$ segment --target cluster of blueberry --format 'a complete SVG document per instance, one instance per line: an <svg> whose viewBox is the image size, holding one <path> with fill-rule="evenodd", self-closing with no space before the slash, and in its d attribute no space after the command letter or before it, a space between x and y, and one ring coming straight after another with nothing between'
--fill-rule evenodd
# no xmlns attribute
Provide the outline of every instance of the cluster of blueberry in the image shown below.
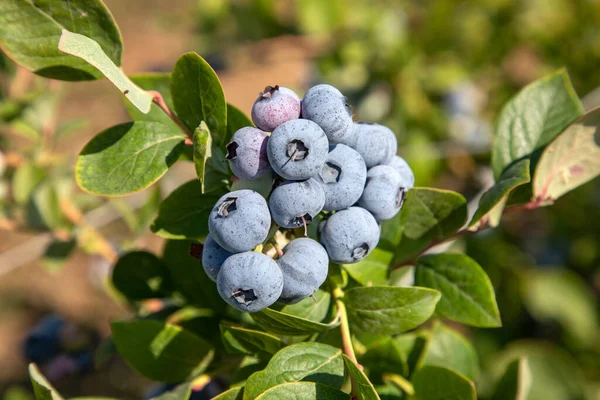
<svg viewBox="0 0 600 400"><path fill-rule="evenodd" d="M270 85L262 92L252 108L252 119L257 127L244 127L236 132L227 146L227 157L234 175L243 180L253 180L273 171L281 178L270 194L268 203L259 193L249 190L237 190L222 196L212 210L209 219L209 233L204 244L202 262L207 275L217 283L219 294L232 306L242 311L257 312L278 301L285 304L292 304L310 296L325 281L330 260L337 263L353 263L361 261L377 246L380 236L380 221L391 219L401 210L407 190L414 185L414 175L407 163L396 155L397 143L394 133L383 125L353 122L351 110L341 92L332 86L323 84L311 88L302 100L290 89ZM307 237L294 238L283 248L282 255L275 260L262 253L250 251L266 240L273 220L281 228L306 228L321 212L323 217L318 229L320 243Z"/></svg>

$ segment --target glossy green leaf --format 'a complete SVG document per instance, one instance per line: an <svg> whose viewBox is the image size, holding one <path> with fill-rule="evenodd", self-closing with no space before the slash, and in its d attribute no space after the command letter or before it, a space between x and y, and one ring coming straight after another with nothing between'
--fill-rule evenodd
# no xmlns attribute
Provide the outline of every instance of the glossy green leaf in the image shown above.
<svg viewBox="0 0 600 400"><path fill-rule="evenodd" d="M184 240L168 240L165 245L163 252L163 259L169 271L171 281L174 288L178 291L191 303L200 307L206 307L217 312L224 312L226 304L219 295L215 284L205 273L200 260L193 258L190 254L190 245L195 242Z"/></svg>
<svg viewBox="0 0 600 400"><path fill-rule="evenodd" d="M142 89L148 91L152 90L160 93L168 107L172 110L173 106L170 89L170 73L141 73L128 76L133 83ZM129 101L125 101L125 107L133 120L138 121L143 120L160 122L170 127L173 132L181 133L181 128L176 125L158 105L152 103L149 113L144 113L139 110Z"/></svg>
<svg viewBox="0 0 600 400"><path fill-rule="evenodd" d="M231 354L254 354L261 353L274 354L281 349L284 345L278 337L263 332L240 327L226 325L220 324L221 338L227 351Z"/></svg>
<svg viewBox="0 0 600 400"><path fill-rule="evenodd" d="M278 385L266 391L257 397L255 398L258 400L296 400L300 399L323 400L350 400L350 396L346 393L323 384L308 382L296 382L294 383L286 383Z"/></svg>
<svg viewBox="0 0 600 400"><path fill-rule="evenodd" d="M500 177L504 169L514 162L523 158L530 158L533 153L541 149L550 142L572 122L584 112L583 107L576 94L569 79L566 70L562 69L527 86L505 105L498 120L492 154L492 167L496 178Z"/></svg>
<svg viewBox="0 0 600 400"><path fill-rule="evenodd" d="M193 375L201 373L212 359L213 351L210 344L204 340L174 325L166 324L156 320L136 320L129 322L112 322L111 327L114 342L120 355L125 359L130 366L143 375L154 380L166 382L175 382L185 380Z"/></svg>
<svg viewBox="0 0 600 400"><path fill-rule="evenodd" d="M479 367L477 354L471 344L466 338L456 331L440 323L436 323L427 341L424 349L420 357L419 366L423 367L429 365L445 367L461 373L470 380L476 381L479 374Z"/></svg>
<svg viewBox="0 0 600 400"><path fill-rule="evenodd" d="M193 160L197 176L201 183L201 189L202 193L205 193L205 170L207 159L211 157L212 138L209 129L203 120L200 125L194 130L193 137Z"/></svg>
<svg viewBox="0 0 600 400"><path fill-rule="evenodd" d="M600 323L597 312L597 299L591 287L576 273L567 269L537 269L526 272L521 282L521 291L524 304L533 317L542 321L553 320L558 322L568 334L578 342L585 345L590 345L597 341L598 335L598 327Z"/></svg>
<svg viewBox="0 0 600 400"><path fill-rule="evenodd" d="M250 376L246 383L244 391L244 400L254 399L266 390L282 383L295 382L303 380L319 383L340 389L344 381L344 364L341 350L325 344L305 342L292 345L284 348L274 355L265 369Z"/></svg>
<svg viewBox="0 0 600 400"><path fill-rule="evenodd" d="M242 400L243 392L243 388L239 387L235 388L233 388L226 391L213 398L212 400Z"/></svg>
<svg viewBox="0 0 600 400"><path fill-rule="evenodd" d="M408 351L404 351L398 343L396 339L388 336L381 336L372 343L365 344L366 352L359 357L359 362L368 368L370 376L374 377L381 374L391 372L397 372L405 376L408 375ZM364 339L359 335L359 340Z"/></svg>
<svg viewBox="0 0 600 400"><path fill-rule="evenodd" d="M259 312L250 314L253 320L266 330L276 334L291 336L297 336L308 335L319 332L324 332L340 326L338 317L329 323L316 322L309 319L303 318L268 308Z"/></svg>
<svg viewBox="0 0 600 400"><path fill-rule="evenodd" d="M0 45L11 59L26 68L38 74L49 78L72 81L97 79L102 76L96 69L80 59L63 53L58 50L59 39L63 29L84 35L96 41L111 61L117 65L121 64L122 42L120 33L108 9L101 0L46 0L42 1L20 0L1 0L0 5Z"/></svg>
<svg viewBox="0 0 600 400"><path fill-rule="evenodd" d="M499 222L506 202L509 194L517 187L526 183L530 182L530 159L524 159L513 164L506 169L491 188L483 194L479 202L478 208L469 224L470 227L478 227L480 223L487 224L491 227L497 226Z"/></svg>
<svg viewBox="0 0 600 400"><path fill-rule="evenodd" d="M412 381L415 391L414 400L476 400L477 397L474 383L459 373L447 368L432 366L427 366L417 371L413 376Z"/></svg>
<svg viewBox="0 0 600 400"><path fill-rule="evenodd" d="M388 284L388 270L394 258L394 254L385 250L376 248L363 260L357 263L351 264L344 264L343 267L353 279L363 286L375 286Z"/></svg>
<svg viewBox="0 0 600 400"><path fill-rule="evenodd" d="M67 30L63 30L58 45L58 49L63 52L82 59L102 73L111 83L113 83L130 102L143 113L148 113L153 100L151 94L143 90L134 84L124 73L121 69L117 67L105 53L97 42L83 35L71 32Z"/></svg>
<svg viewBox="0 0 600 400"><path fill-rule="evenodd" d="M31 363L28 370L33 387L34 393L36 400L64 400L60 395L47 380L42 374L36 364Z"/></svg>
<svg viewBox="0 0 600 400"><path fill-rule="evenodd" d="M532 400L542 399L547 400L583 399L584 377L582 371L576 362L565 350L550 342L527 340L521 340L509 344L503 351L490 358L487 365L491 380L498 381L504 373L511 362L525 357L530 368L532 380L527 399Z"/></svg>
<svg viewBox="0 0 600 400"><path fill-rule="evenodd" d="M12 193L15 201L19 204L23 205L29 200L35 188L43 181L47 174L46 170L30 162L25 162L17 168L13 177L12 185Z"/></svg>
<svg viewBox="0 0 600 400"><path fill-rule="evenodd" d="M273 187L274 177L270 170L264 175L258 179L252 180L247 180L235 179L230 187L232 191L245 189L252 190L257 192L267 199Z"/></svg>
<svg viewBox="0 0 600 400"><path fill-rule="evenodd" d="M165 238L182 239L200 239L205 237L208 233L208 218L211 211L221 195L220 193L202 195L201 183L197 180L193 180L182 185L174 191L162 201L159 207L158 215L151 226L151 230L158 235Z"/></svg>
<svg viewBox="0 0 600 400"><path fill-rule="evenodd" d="M170 293L165 288L168 284L168 272L166 264L153 254L145 251L132 251L121 256L114 267L112 273L112 282L116 289L131 300L140 300L144 299L164 297Z"/></svg>
<svg viewBox="0 0 600 400"><path fill-rule="evenodd" d="M544 151L536 167L533 184L533 193L535 197L545 201L554 201L566 193L578 187L600 175L600 135L598 131L600 124L600 108L596 108L572 124L553 141Z"/></svg>
<svg viewBox="0 0 600 400"><path fill-rule="evenodd" d="M389 335L396 334L415 328L423 323L434 313L436 303L440 300L440 292L431 289L414 287L361 287L350 289L345 293L344 300L347 307L351 325L354 329L375 334Z"/></svg>
<svg viewBox="0 0 600 400"><path fill-rule="evenodd" d="M78 157L76 165L76 181L82 189L92 194L108 196L122 196L144 189L157 181L177 159L183 149L185 136L183 133L173 133L169 127L158 122L148 121L138 121L130 123L125 123L110 128L96 135L83 149Z"/></svg>
<svg viewBox="0 0 600 400"><path fill-rule="evenodd" d="M491 400L503 400L507 399L516 400L527 400L532 382L532 375L526 358L522 357L508 364L506 370L496 386L496 388Z"/></svg>
<svg viewBox="0 0 600 400"><path fill-rule="evenodd" d="M284 306L280 311L283 313L293 315L305 319L317 322L322 322L328 314L331 302L331 297L330 293L322 290L318 290L313 293L314 299L311 297L306 298L295 304Z"/></svg>
<svg viewBox="0 0 600 400"><path fill-rule="evenodd" d="M367 376L360 370L356 364L345 355L343 355L343 359L347 369L354 382L355 386L356 393L361 400L380 400L380 398L372 384L369 380Z"/></svg>
<svg viewBox="0 0 600 400"><path fill-rule="evenodd" d="M228 143L235 132L241 128L254 125L250 118L238 108L228 103L227 106L227 132L223 143Z"/></svg>
<svg viewBox="0 0 600 400"><path fill-rule="evenodd" d="M418 259L415 271L415 285L427 287L438 290L442 295L435 311L442 316L466 324L479 327L496 327L501 326L500 316L496 302L494 290L489 278L483 269L471 258L462 254L436 254L423 256Z"/></svg>
<svg viewBox="0 0 600 400"><path fill-rule="evenodd" d="M207 124L215 141L221 143L226 136L227 118L227 105L221 84L215 72L205 60L196 53L191 52L183 55L177 62L171 75L171 91L176 113L186 126L192 131L203 121Z"/></svg>
<svg viewBox="0 0 600 400"><path fill-rule="evenodd" d="M59 187L55 182L45 181L35 189L32 195L31 200L28 206L27 215L28 222L31 227L39 227L43 226L52 230L57 229L65 229L72 224L64 216L60 206Z"/></svg>
<svg viewBox="0 0 600 400"><path fill-rule="evenodd" d="M418 254L432 242L441 241L452 235L462 227L467 219L467 204L465 198L460 194L450 191L427 188L414 188L409 191L404 205L400 213L400 224L402 228L402 237L396 253L400 260L404 260Z"/></svg>
<svg viewBox="0 0 600 400"><path fill-rule="evenodd" d="M193 381L189 381L178 385L174 388L159 395L150 399L151 400L189 400L192 391Z"/></svg>

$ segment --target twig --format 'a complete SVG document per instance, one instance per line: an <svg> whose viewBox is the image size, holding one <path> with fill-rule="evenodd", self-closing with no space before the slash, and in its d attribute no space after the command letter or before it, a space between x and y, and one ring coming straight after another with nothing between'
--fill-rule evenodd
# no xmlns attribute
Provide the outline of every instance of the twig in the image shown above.
<svg viewBox="0 0 600 400"><path fill-rule="evenodd" d="M167 116L180 127L180 128L186 135L190 141L194 139L192 133L175 114L168 106L165 101L161 93L157 91L148 91L152 96L153 103L157 105L160 109L164 111ZM187 145L187 139L186 142Z"/></svg>
<svg viewBox="0 0 600 400"><path fill-rule="evenodd" d="M344 293L342 289L337 286L333 291L333 295L335 299L338 310L337 314L340 319L340 330L344 354L362 371L363 368L358 362L353 348L351 334L349 326L347 311L343 299ZM351 396L353 399L357 399L356 387L357 385L354 378L350 375L351 383Z"/></svg>

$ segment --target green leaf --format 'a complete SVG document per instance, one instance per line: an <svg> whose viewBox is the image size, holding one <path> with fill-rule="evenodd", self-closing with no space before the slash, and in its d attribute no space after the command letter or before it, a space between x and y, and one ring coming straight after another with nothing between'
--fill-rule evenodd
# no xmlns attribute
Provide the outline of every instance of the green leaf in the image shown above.
<svg viewBox="0 0 600 400"><path fill-rule="evenodd" d="M183 149L185 136L181 133L174 134L169 127L158 122L148 121L138 121L114 126L96 135L83 149L79 155L76 165L76 181L83 190L92 194L107 196L121 196L142 190L156 182L176 160Z"/></svg>
<svg viewBox="0 0 600 400"><path fill-rule="evenodd" d="M255 191L260 194L267 199L273 187L274 176L272 172L268 171L265 175L257 179L253 180L247 180L235 179L231 186L231 191L247 189Z"/></svg>
<svg viewBox="0 0 600 400"><path fill-rule="evenodd" d="M59 50L65 53L81 58L101 72L110 82L114 84L131 103L143 113L148 113L153 100L152 95L135 85L124 73L121 69L117 67L105 53L97 42L83 35L63 30L58 46Z"/></svg>
<svg viewBox="0 0 600 400"><path fill-rule="evenodd" d="M65 229L71 224L64 215L60 207L59 194L58 195L59 188L54 182L46 181L36 188L32 195L31 202L29 205L27 219L31 226L38 226L39 222L44 226L52 230L57 229Z"/></svg>
<svg viewBox="0 0 600 400"><path fill-rule="evenodd" d="M217 396L212 398L212 400L242 400L243 392L243 388L237 387L239 388L233 388L226 391Z"/></svg>
<svg viewBox="0 0 600 400"><path fill-rule="evenodd" d="M422 367L430 365L435 366L445 367L461 373L470 380L476 381L479 374L479 367L477 354L469 341L456 331L440 323L436 323L421 355L418 367Z"/></svg>
<svg viewBox="0 0 600 400"><path fill-rule="evenodd" d="M478 208L469 224L470 227L476 227L486 223L491 227L496 227L499 223L508 196L515 188L524 184L530 182L530 159L524 159L514 163L505 170L494 185L487 191L482 196L479 202Z"/></svg>
<svg viewBox="0 0 600 400"><path fill-rule="evenodd" d="M295 304L284 306L280 311L283 313L293 315L305 319L317 322L322 322L328 314L331 302L331 296L329 292L318 289L313 293L314 299L311 297L306 298Z"/></svg>
<svg viewBox="0 0 600 400"><path fill-rule="evenodd" d="M387 336L380 337L379 339L366 345L366 351L363 355L359 357L359 362L368 368L369 374L373 377L392 371L396 371L407 377L408 373L408 352L399 345L397 339ZM359 340L363 339L361 336Z"/></svg>
<svg viewBox="0 0 600 400"><path fill-rule="evenodd" d="M258 400L296 400L300 399L323 400L351 400L350 396L346 393L322 384L309 382L296 382L294 383L286 383L278 385L266 391L257 397L255 398Z"/></svg>
<svg viewBox="0 0 600 400"><path fill-rule="evenodd" d="M190 256L190 245L195 242L183 240L168 240L165 245L163 252L163 259L167 266L173 287L178 291L191 303L200 307L206 307L218 312L222 312L226 309L226 304L219 295L215 284L205 273L200 261Z"/></svg>
<svg viewBox="0 0 600 400"><path fill-rule="evenodd" d="M353 279L363 286L371 286L384 285L388 284L388 269L394 258L394 254L385 250L375 248L363 261L353 264L345 264L343 267Z"/></svg>
<svg viewBox="0 0 600 400"><path fill-rule="evenodd" d="M173 109L173 103L170 90L170 73L142 73L140 74L129 75L129 79L142 89L148 91L153 90L159 92L162 96L169 109ZM170 127L173 132L180 132L181 128L177 126L157 104L152 103L148 113L144 113L139 110L129 101L125 101L125 107L133 120L138 121L151 121L160 122Z"/></svg>
<svg viewBox="0 0 600 400"><path fill-rule="evenodd" d="M244 127L248 127L249 126L253 127L254 125L250 118L244 113L236 107L228 103L227 104L227 133L223 143L227 143L230 142L233 135L236 131Z"/></svg>
<svg viewBox="0 0 600 400"><path fill-rule="evenodd" d="M577 273L567 269L550 269L540 270L536 269L526 272L521 282L521 291L524 304L533 317L541 321L556 320L569 335L579 343L585 345L591 345L597 340L599 321L597 311L597 299L592 289Z"/></svg>
<svg viewBox="0 0 600 400"><path fill-rule="evenodd" d="M536 167L533 184L533 191L534 197L544 201L554 201L566 193L578 187L600 175L600 135L597 130L600 125L600 108L596 108L572 124L551 143L544 151Z"/></svg>
<svg viewBox="0 0 600 400"><path fill-rule="evenodd" d="M177 62L171 75L171 90L175 111L184 124L192 131L203 121L207 124L216 142L221 143L226 135L227 119L227 105L221 84L215 72L205 60L194 52L183 54Z"/></svg>
<svg viewBox="0 0 600 400"><path fill-rule="evenodd" d="M220 324L221 338L226 349L231 354L254 354L261 353L274 354L282 348L283 344L279 338L264 332L238 327Z"/></svg>
<svg viewBox="0 0 600 400"><path fill-rule="evenodd" d="M111 327L114 342L120 355L124 358L131 367L149 379L166 382L178 382L200 373L204 370L213 357L213 350L208 342L174 325L166 324L156 320L137 320L129 322L112 322Z"/></svg>
<svg viewBox="0 0 600 400"><path fill-rule="evenodd" d="M527 340L521 340L509 344L504 350L490 358L487 365L490 378L494 381L498 381L508 367L511 362L525 357L530 368L532 380L527 400L535 400L539 399L550 400L579 399L583 398L583 391L585 378L580 368L576 362L565 350L550 342Z"/></svg>
<svg viewBox="0 0 600 400"><path fill-rule="evenodd" d="M421 286L432 288L441 292L442 297L436 308L436 312L442 316L466 324L479 327L495 327L502 326L493 288L490 279L482 268L470 257L460 254L434 254L423 256L418 259L415 271L415 284Z"/></svg>
<svg viewBox="0 0 600 400"><path fill-rule="evenodd" d="M280 384L288 382L295 382L303 380L322 384L337 388L341 387L344 381L344 366L341 350L325 344L304 342L292 345L285 348L276 353L263 371L255 373L248 378L244 391L244 400L254 399L268 389ZM306 398L301 396L298 398Z"/></svg>
<svg viewBox="0 0 600 400"><path fill-rule="evenodd" d="M149 400L188 400L191 394L193 385L193 381L189 382L185 382L176 386L176 387L159 395L160 396L153 397ZM72 398L68 400L73 400Z"/></svg>
<svg viewBox="0 0 600 400"><path fill-rule="evenodd" d="M58 272L64 265L69 257L73 252L77 244L75 239L68 240L64 241L55 239L45 249L42 261L43 267L51 273Z"/></svg>
<svg viewBox="0 0 600 400"><path fill-rule="evenodd" d="M467 219L467 203L463 196L455 192L428 188L412 188L408 193L405 203L400 213L400 224L402 228L402 237L396 253L401 260L405 260L419 253L431 243L437 241L441 241L452 235L462 227Z"/></svg>
<svg viewBox="0 0 600 400"><path fill-rule="evenodd" d="M205 193L205 170L207 159L211 157L212 138L209 129L203 120L198 127L194 130L193 137L193 159L197 176L201 183L201 189L202 193Z"/></svg>
<svg viewBox="0 0 600 400"><path fill-rule="evenodd" d="M562 69L527 86L504 106L498 121L492 152L492 167L496 178L500 177L505 168L518 160L531 157L533 153L541 149L550 142L572 122L585 111L572 86L566 70Z"/></svg>
<svg viewBox="0 0 600 400"><path fill-rule="evenodd" d="M344 301L347 307L351 325L357 330L377 334L387 335L398 334L416 327L422 324L434 313L436 303L440 300L440 292L431 289L414 287L359 287L348 290L345 294Z"/></svg>
<svg viewBox="0 0 600 400"><path fill-rule="evenodd" d="M380 400L380 398L372 384L369 380L367 376L358 368L356 364L345 355L343 355L343 359L351 377L353 378L355 384L356 392L360 399L365 400Z"/></svg>
<svg viewBox="0 0 600 400"><path fill-rule="evenodd" d="M2 0L0 4L0 46L12 60L37 74L48 78L73 81L99 79L101 76L96 69L79 59L62 53L58 49L59 39L63 29L85 35L98 43L102 52L107 54L109 59L118 66L121 62L122 42L120 33L108 9L101 0L48 0L42 1L20 0Z"/></svg>
<svg viewBox="0 0 600 400"><path fill-rule="evenodd" d="M36 364L32 363L29 366L29 373L33 388L36 400L64 400L60 395L52 386L42 374Z"/></svg>
<svg viewBox="0 0 600 400"><path fill-rule="evenodd" d="M221 193L202 194L201 183L197 180L193 180L182 185L174 191L160 203L158 214L151 227L152 231L163 238L184 239L200 239L205 237L208 233L208 218L212 209L220 197Z"/></svg>
<svg viewBox="0 0 600 400"><path fill-rule="evenodd" d="M253 320L266 330L276 334L291 336L297 336L308 335L319 332L324 332L330 330L339 326L339 321L338 317L329 323L316 322L309 319L303 318L268 308L259 312L250 314Z"/></svg>
<svg viewBox="0 0 600 400"><path fill-rule="evenodd" d="M13 177L12 188L13 197L17 203L22 205L28 202L35 188L44 180L47 175L46 170L30 162L25 162L17 168Z"/></svg>
<svg viewBox="0 0 600 400"><path fill-rule="evenodd" d="M413 376L412 381L415 391L414 400L476 400L475 384L459 373L446 368L433 366L427 366L417 371Z"/></svg>
<svg viewBox="0 0 600 400"><path fill-rule="evenodd" d="M167 267L164 262L157 258L154 254L143 251L132 251L121 256L114 267L112 274L112 282L116 289L131 300L140 300L144 299L164 297L170 293L165 289L165 284L168 284L168 272Z"/></svg>
<svg viewBox="0 0 600 400"><path fill-rule="evenodd" d="M512 362L507 366L506 370L496 386L496 388L491 400L503 400L507 399L516 400L527 400L530 390L532 382L532 375L526 358L522 357Z"/></svg>

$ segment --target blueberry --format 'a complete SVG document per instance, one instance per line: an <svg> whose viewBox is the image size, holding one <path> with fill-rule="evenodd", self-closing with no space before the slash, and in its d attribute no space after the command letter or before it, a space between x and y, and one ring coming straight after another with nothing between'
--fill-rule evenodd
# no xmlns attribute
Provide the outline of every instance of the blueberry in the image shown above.
<svg viewBox="0 0 600 400"><path fill-rule="evenodd" d="M245 252L230 256L223 264L218 274L217 283L218 292L225 301L236 309L245 312L257 312L273 304L281 294L283 286L283 278L282 273L276 262L264 254L256 252Z"/></svg>
<svg viewBox="0 0 600 400"><path fill-rule="evenodd" d="M304 181L287 181L275 188L271 194L269 201L269 206L273 220L280 226L286 228L297 228L310 223L321 211L325 202L325 194L322 187L316 180L312 178Z"/></svg>
<svg viewBox="0 0 600 400"><path fill-rule="evenodd" d="M397 151L397 140L394 133L388 128L382 125L366 123L354 123L354 128L355 134L350 145L363 157L368 168L390 162Z"/></svg>
<svg viewBox="0 0 600 400"><path fill-rule="evenodd" d="M267 86L264 91L260 93L252 108L251 114L254 124L259 128L267 132L271 132L280 125L290 120L297 119L300 117L301 107L301 102L297 94L290 89L276 85L275 87Z"/></svg>
<svg viewBox="0 0 600 400"><path fill-rule="evenodd" d="M347 103L347 98L337 89L330 85L324 84L320 84L309 89L302 101L302 117L318 124L325 132L328 138L331 143L347 143L353 134L352 129L352 112Z"/></svg>
<svg viewBox="0 0 600 400"><path fill-rule="evenodd" d="M360 261L366 257L377 245L380 237L380 229L378 224L374 217L366 210L360 207L351 207L345 210L339 211L334 214L327 220L322 228L320 240L326 249L331 260L338 263L355 263Z"/></svg>
<svg viewBox="0 0 600 400"><path fill-rule="evenodd" d="M414 187L415 179L414 174L412 170L406 161L401 157L396 155L386 164L392 167L399 172L403 179L403 182L406 182L408 188Z"/></svg>
<svg viewBox="0 0 600 400"><path fill-rule="evenodd" d="M268 135L259 129L252 127L244 127L235 132L230 143L226 145L227 152L226 157L229 161L232 172L239 178L245 180L253 180L259 178L269 171L270 167L267 154L267 149Z"/></svg>
<svg viewBox="0 0 600 400"><path fill-rule="evenodd" d="M362 193L366 179L367 171L365 163L360 154L353 149L343 144L338 144L330 147L326 161L321 170L314 178L320 183L325 193L325 203L323 209L329 211L345 209L357 202Z"/></svg>
<svg viewBox="0 0 600 400"><path fill-rule="evenodd" d="M323 283L327 277L329 260L326 250L317 242L309 238L297 238L286 245L283 250L284 255L277 259L277 263L281 269L283 276L283 289L279 301L286 304L292 304L312 295Z"/></svg>
<svg viewBox="0 0 600 400"><path fill-rule="evenodd" d="M324 163L327 156L329 144L324 132L318 125L311 121L303 119L298 119L289 121L281 125L274 130L268 142L268 157L272 167L277 174L287 179L294 180L302 180L310 178L319 172Z"/></svg>
<svg viewBox="0 0 600 400"><path fill-rule="evenodd" d="M223 263L232 253L224 249L213 239L211 235L207 235L202 250L202 264L205 271L211 280L216 282L218 273Z"/></svg>
<svg viewBox="0 0 600 400"><path fill-rule="evenodd" d="M49 362L59 354L60 350L60 334L65 324L64 320L59 316L52 314L43 319L28 333L24 343L24 348L25 358L30 361L41 364Z"/></svg>
<svg viewBox="0 0 600 400"><path fill-rule="evenodd" d="M375 218L380 221L391 219L399 212L404 202L405 197L408 190L408 182L393 167L386 165L380 165L369 169L367 176L367 181L362 195L359 201L359 205L372 213Z"/></svg>
<svg viewBox="0 0 600 400"><path fill-rule="evenodd" d="M238 190L226 194L219 199L211 211L209 218L209 232L213 239L224 249L233 253L251 250L264 241L269 233L271 218L266 201L262 196L251 190Z"/></svg>

